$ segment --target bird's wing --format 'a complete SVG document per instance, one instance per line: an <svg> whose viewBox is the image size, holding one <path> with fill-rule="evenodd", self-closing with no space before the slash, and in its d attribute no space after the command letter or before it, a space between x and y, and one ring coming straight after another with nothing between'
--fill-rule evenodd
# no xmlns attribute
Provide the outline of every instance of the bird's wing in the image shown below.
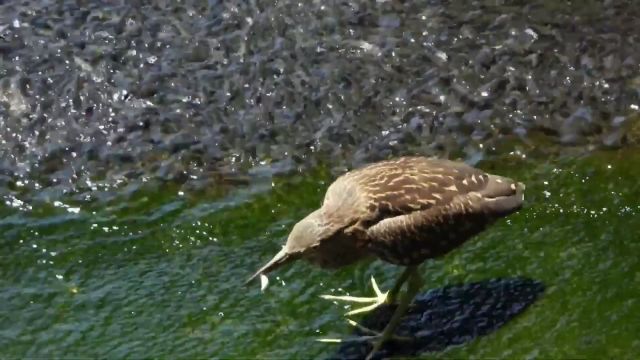
<svg viewBox="0 0 640 360"><path fill-rule="evenodd" d="M490 182L490 175L463 163L420 157L404 157L397 159L373 164L346 174L336 180L327 191L323 206L328 214L336 214L341 218L349 218L353 223L353 217L357 217L363 226L370 227L385 219L417 212L450 203L455 197L473 192L511 192L507 179L496 177Z"/></svg>
<svg viewBox="0 0 640 360"><path fill-rule="evenodd" d="M520 209L524 200L524 185L517 183L507 183L506 179L489 175L489 185L493 187L496 179L502 180L497 184L508 184L505 189L500 185L500 191L480 192L471 192L455 196L451 202L423 210L384 219L366 230L373 251L386 260L393 263L402 264L420 263L424 259L441 255L463 242L471 236L481 231L488 225L498 218L503 217Z"/></svg>

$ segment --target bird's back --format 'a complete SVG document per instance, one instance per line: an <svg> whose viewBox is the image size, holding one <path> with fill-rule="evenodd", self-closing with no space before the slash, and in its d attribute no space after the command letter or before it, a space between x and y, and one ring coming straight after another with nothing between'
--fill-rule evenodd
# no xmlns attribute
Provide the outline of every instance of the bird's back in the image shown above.
<svg viewBox="0 0 640 360"><path fill-rule="evenodd" d="M327 213L345 221L358 224L366 233L370 249L381 258L389 262L406 265L416 263L445 254L482 230L497 219L517 211L522 206L524 186L510 179L489 174L460 162L420 157L404 157L370 165L346 174L336 180L327 191L323 207Z"/></svg>

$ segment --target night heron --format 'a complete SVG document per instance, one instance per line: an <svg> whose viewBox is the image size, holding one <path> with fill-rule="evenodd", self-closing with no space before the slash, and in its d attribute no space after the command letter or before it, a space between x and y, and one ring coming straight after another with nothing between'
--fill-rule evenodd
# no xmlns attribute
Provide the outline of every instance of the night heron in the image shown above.
<svg viewBox="0 0 640 360"><path fill-rule="evenodd" d="M266 274L283 265L297 259L303 259L324 268L340 268L371 256L406 268L389 292L381 292L372 276L375 297L361 297L322 295L327 299L370 304L359 309L348 312L347 315L368 311L384 303L398 303L394 313L382 333L369 337L373 342L372 356L393 334L407 308L422 286L418 266L427 259L439 257L456 248L495 221L520 209L524 200L524 185L508 178L489 174L460 162L420 157L403 157L368 165L344 174L329 186L321 207L308 215L294 226L285 245L269 262L255 273L248 281L260 276L266 287ZM405 282L408 287L402 296L396 298Z"/></svg>

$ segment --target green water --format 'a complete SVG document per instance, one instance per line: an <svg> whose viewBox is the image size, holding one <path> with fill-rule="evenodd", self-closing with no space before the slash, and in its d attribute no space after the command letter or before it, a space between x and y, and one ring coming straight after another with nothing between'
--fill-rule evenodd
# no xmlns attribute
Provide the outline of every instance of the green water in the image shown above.
<svg viewBox="0 0 640 360"><path fill-rule="evenodd" d="M377 261L334 272L325 272L300 262L271 276L271 286L262 295L257 284L245 289L241 282L278 250L293 222L317 206L331 177L324 170L309 175L292 178L260 181L249 187L207 194L180 193L178 188L166 186L139 192L108 204L78 203L36 206L30 214L6 206L0 209L0 274L0 347L3 357L76 357L139 358L143 357L306 358L332 354L334 347L312 341L319 336L342 336L351 330L343 319L344 308L318 298L323 293L369 294L369 275L375 275L382 287L389 287L401 269ZM519 160L507 157L500 162L479 164L486 170L517 178L527 184L526 208L444 258L422 265L428 288L507 276L526 276L541 281L548 287L539 301L497 332L431 356L438 358L532 358L638 358L640 354L640 289L640 243L637 238L640 228L640 155L634 149L543 161Z"/></svg>

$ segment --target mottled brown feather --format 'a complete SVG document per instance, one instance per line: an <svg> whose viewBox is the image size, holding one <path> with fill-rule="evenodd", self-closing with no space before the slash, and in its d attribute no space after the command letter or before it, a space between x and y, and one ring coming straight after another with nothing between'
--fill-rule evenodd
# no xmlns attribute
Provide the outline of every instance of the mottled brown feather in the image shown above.
<svg viewBox="0 0 640 360"><path fill-rule="evenodd" d="M521 206L523 201L523 188L520 184L511 190L510 183L506 186L511 192L505 192L495 197L486 197L480 192L472 192L456 196L452 201L444 205L384 219L368 229L367 234L370 239L369 246L372 252L385 261L401 265L407 265L418 264L429 258L439 257L454 249L483 230L496 220L518 210Z"/></svg>
<svg viewBox="0 0 640 360"><path fill-rule="evenodd" d="M495 220L519 209L523 202L522 189L513 180L489 174L462 163L439 159L430 159L422 157L405 157L370 165L346 174L336 180L327 191L323 208L333 221L356 224L345 231L353 233L354 240L364 243L379 257L389 262L407 265L421 262L428 258L439 256L451 250L482 230ZM345 202L345 193L349 200Z"/></svg>
<svg viewBox="0 0 640 360"><path fill-rule="evenodd" d="M265 274L288 262L301 258L326 268L336 268L348 265L372 255L395 264L408 265L420 263L426 259L443 255L482 230L495 220L516 211L522 206L524 186L510 179L489 174L460 162L420 157L402 157L365 166L342 175L328 188L321 208L311 213L294 226L282 251L254 275Z"/></svg>
<svg viewBox="0 0 640 360"><path fill-rule="evenodd" d="M334 182L327 191L323 207L336 218L343 219L358 217L361 223L368 227L386 218L422 210L448 203L457 195L479 190L486 186L488 175L482 171L463 164L446 160L417 157L405 157L376 163L343 175ZM357 193L348 203L343 201L345 192Z"/></svg>

